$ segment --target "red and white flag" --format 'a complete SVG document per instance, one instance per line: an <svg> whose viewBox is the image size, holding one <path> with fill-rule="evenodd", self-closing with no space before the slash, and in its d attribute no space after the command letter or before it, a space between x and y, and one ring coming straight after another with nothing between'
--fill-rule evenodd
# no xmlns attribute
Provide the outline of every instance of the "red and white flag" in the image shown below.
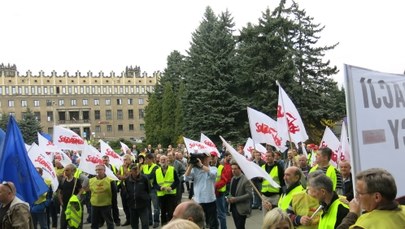
<svg viewBox="0 0 405 229"><path fill-rule="evenodd" d="M184 142L186 147L189 154L194 153L203 153L209 156L211 151L211 147L203 143L189 139L185 137L182 138L184 138Z"/></svg>
<svg viewBox="0 0 405 229"><path fill-rule="evenodd" d="M48 156L49 156L51 161L53 161L55 159L59 160L63 166L65 166L72 163L72 160L58 147L53 144L52 141L51 141L47 139L39 133L37 133L38 139L38 147Z"/></svg>
<svg viewBox="0 0 405 229"><path fill-rule="evenodd" d="M343 121L342 123L340 140L341 146L340 150L339 161L341 161L345 160L350 162L350 154L351 156L350 149L351 149L347 134L347 130L345 122Z"/></svg>
<svg viewBox="0 0 405 229"><path fill-rule="evenodd" d="M265 155L267 150L266 149L264 146L258 143L255 144L254 141L250 138L248 138L243 150L244 150L245 155L249 157L247 158L252 158L252 154L254 149L262 154L262 159L263 159Z"/></svg>
<svg viewBox="0 0 405 229"><path fill-rule="evenodd" d="M201 132L200 138L200 142L201 142L207 145L210 149L210 153L214 153L213 152L218 156L216 157L220 157L220 154L216 146L207 136L202 133Z"/></svg>
<svg viewBox="0 0 405 229"><path fill-rule="evenodd" d="M265 114L249 107L247 109L248 113L249 123L252 139L257 143L265 143L273 146L280 150L285 151L285 144L286 139L282 139L277 130L277 122Z"/></svg>
<svg viewBox="0 0 405 229"><path fill-rule="evenodd" d="M77 134L71 130L60 126L54 126L53 141L54 139L53 144L60 148L60 149L75 150L84 150L85 146L87 143Z"/></svg>
<svg viewBox="0 0 405 229"><path fill-rule="evenodd" d="M78 168L84 172L85 172L92 175L96 175L96 166L101 164L104 165L102 158L103 155L97 149L90 145L86 145L86 149L82 152L82 156ZM118 180L118 179L111 170L111 169L105 166L106 170L106 175L110 178L114 180Z"/></svg>
<svg viewBox="0 0 405 229"><path fill-rule="evenodd" d="M42 177L44 178L52 181L51 186L52 184L52 190L55 192L57 189L59 184L58 181L56 173L50 157L45 153L43 149L40 148L37 144L33 143L31 146L30 150L28 152L28 156L35 167L39 167L42 168L43 172Z"/></svg>
<svg viewBox="0 0 405 229"><path fill-rule="evenodd" d="M319 148L329 147L332 151L331 162L336 168L338 162L338 158L340 145L340 141L339 140L329 127L326 127L324 133L323 137L319 146Z"/></svg>
<svg viewBox="0 0 405 229"><path fill-rule="evenodd" d="M227 143L225 139L220 136L221 139L226 148L231 154L233 158L238 164L241 169L245 175L249 180L256 177L261 177L269 181L272 186L276 188L277 188L281 187L271 178L269 174L258 165L251 161L246 160L246 158L242 155L237 152L232 146Z"/></svg>
<svg viewBox="0 0 405 229"><path fill-rule="evenodd" d="M279 132L283 139L289 139L289 134L291 137L291 141L297 144L300 142L305 142L308 138L305 127L300 116L298 111L293 103L281 86L277 81L279 88L279 94L277 112L277 118L278 128Z"/></svg>
<svg viewBox="0 0 405 229"><path fill-rule="evenodd" d="M123 166L123 160L120 155L119 155L106 143L103 140L99 140L100 144L101 154L109 156L110 163L118 169L119 169L122 164Z"/></svg>

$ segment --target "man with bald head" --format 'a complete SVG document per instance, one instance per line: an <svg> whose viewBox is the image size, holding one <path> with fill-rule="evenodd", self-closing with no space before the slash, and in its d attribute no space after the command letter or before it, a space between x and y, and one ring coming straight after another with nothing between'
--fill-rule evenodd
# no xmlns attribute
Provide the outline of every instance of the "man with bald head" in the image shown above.
<svg viewBox="0 0 405 229"><path fill-rule="evenodd" d="M12 182L2 182L0 185L0 220L1 226L0 228L4 229L11 228L19 228L30 229L34 228L32 218L30 212L29 204L16 197L16 188Z"/></svg>
<svg viewBox="0 0 405 229"><path fill-rule="evenodd" d="M281 196L278 203L278 207L285 211L286 211L290 204L292 199L293 195L300 192L304 190L303 186L301 184L300 180L302 176L302 172L299 168L295 166L291 166L286 169L284 173L284 180L287 188L285 192Z"/></svg>
<svg viewBox="0 0 405 229"><path fill-rule="evenodd" d="M205 217L203 208L197 203L195 201L191 200L190 201L186 201L179 204L175 209L173 213L173 217L172 220L179 219L179 218L188 220L193 222L199 226L200 228L204 228Z"/></svg>

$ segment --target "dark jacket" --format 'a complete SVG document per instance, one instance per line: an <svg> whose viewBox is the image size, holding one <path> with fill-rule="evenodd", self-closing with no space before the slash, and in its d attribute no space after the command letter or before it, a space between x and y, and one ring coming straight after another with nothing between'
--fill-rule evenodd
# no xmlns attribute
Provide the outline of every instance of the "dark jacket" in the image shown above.
<svg viewBox="0 0 405 229"><path fill-rule="evenodd" d="M125 188L127 192L127 197L128 205L129 207L134 209L147 208L149 205L150 198L149 194L151 190L151 187L148 179L145 175L141 174L139 174L139 176L135 178L131 175L126 178L124 182L125 182Z"/></svg>
<svg viewBox="0 0 405 229"><path fill-rule="evenodd" d="M33 229L34 227L31 214L30 212L30 208L28 204L17 197L15 197L13 201L11 203L9 209L6 214L2 220L1 225L2 223L2 229Z"/></svg>

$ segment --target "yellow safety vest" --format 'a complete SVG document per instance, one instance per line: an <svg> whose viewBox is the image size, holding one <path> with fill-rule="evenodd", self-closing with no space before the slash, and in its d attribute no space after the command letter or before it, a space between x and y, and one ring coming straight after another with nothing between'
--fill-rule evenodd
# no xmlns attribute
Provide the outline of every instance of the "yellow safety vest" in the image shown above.
<svg viewBox="0 0 405 229"><path fill-rule="evenodd" d="M151 174L151 173L153 170L157 165L154 163L150 166L146 164L145 163L142 167L142 170L143 174L147 175ZM152 186L153 183L153 179L149 179Z"/></svg>
<svg viewBox="0 0 405 229"><path fill-rule="evenodd" d="M290 204L292 199L295 194L303 191L305 189L301 186L303 185L300 185L296 187L287 194L282 194L280 198L278 203L278 207L284 211L286 211Z"/></svg>
<svg viewBox="0 0 405 229"><path fill-rule="evenodd" d="M323 215L321 215L318 228L323 229L334 229L335 227L337 217L338 209L339 205L341 205L348 209L350 208L345 204L340 201L340 199L336 199L329 208L327 213Z"/></svg>
<svg viewBox="0 0 405 229"><path fill-rule="evenodd" d="M336 190L337 182L337 177L335 169L332 165L329 165L327 170L326 172L326 176L330 178L332 181L333 185L333 189L334 191ZM313 166L309 172L310 173L311 173L317 170L318 169L318 165Z"/></svg>
<svg viewBox="0 0 405 229"><path fill-rule="evenodd" d="M94 177L89 180L89 187L91 192L91 196L90 201L93 206L108 206L112 204L112 195L111 184L112 180L108 177L106 177L102 179L97 179L97 177Z"/></svg>
<svg viewBox="0 0 405 229"><path fill-rule="evenodd" d="M216 178L216 182L220 181L222 173L224 167L221 163L218 167ZM226 185L225 185L219 189L218 192L222 192L221 193L226 191Z"/></svg>
<svg viewBox="0 0 405 229"><path fill-rule="evenodd" d="M313 197L308 194L307 194L306 190L300 192L293 195L291 202L292 209L295 214L298 215L303 216L307 216L311 217L319 206L319 201ZM321 210L318 214L313 217L311 223L313 224L308 226L302 225L298 226L295 228L302 229L317 229L320 217L320 216L322 212Z"/></svg>
<svg viewBox="0 0 405 229"><path fill-rule="evenodd" d="M159 186L164 187L169 187L173 184L174 180L174 167L169 165L166 172L164 176L163 175L162 168L158 168L156 171L156 181ZM157 192L157 196L163 196L169 194L176 194L176 189L172 189L171 191L167 191L159 190Z"/></svg>
<svg viewBox="0 0 405 229"><path fill-rule="evenodd" d="M370 212L364 214L359 217L354 225L349 228L360 227L370 229L390 228L395 229L405 228L405 206L399 205L400 210L374 210Z"/></svg>
<svg viewBox="0 0 405 229"><path fill-rule="evenodd" d="M261 193L267 192L274 193L279 193L280 189L281 188L276 188L272 186L271 186L270 182L265 179L264 179L262 183ZM278 176L278 167L276 164L272 169L269 174L272 179L278 184L280 184L280 180ZM265 168L266 163L265 165L264 163L261 168L266 171Z"/></svg>
<svg viewBox="0 0 405 229"><path fill-rule="evenodd" d="M37 201L34 202L34 204L40 204L46 201L46 196L47 198L48 191L46 192L39 197ZM49 189L51 186L52 181L48 179L44 179L44 181L48 187Z"/></svg>
<svg viewBox="0 0 405 229"><path fill-rule="evenodd" d="M75 228L79 228L81 222L82 216L82 207L80 201L76 195L72 195L69 200L66 210L65 209L66 221L67 221L69 226Z"/></svg>
<svg viewBox="0 0 405 229"><path fill-rule="evenodd" d="M124 174L124 169L123 165L121 166L120 167L120 171L119 172L122 177ZM123 181L124 180L119 180L117 184L118 185L120 185ZM127 171L130 171L129 165L127 168Z"/></svg>

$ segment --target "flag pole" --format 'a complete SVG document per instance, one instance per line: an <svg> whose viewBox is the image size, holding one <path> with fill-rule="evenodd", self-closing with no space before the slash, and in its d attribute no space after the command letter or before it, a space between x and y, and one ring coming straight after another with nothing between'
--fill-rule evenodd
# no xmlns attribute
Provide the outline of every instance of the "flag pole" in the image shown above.
<svg viewBox="0 0 405 229"><path fill-rule="evenodd" d="M287 127L287 131L289 139L289 143L290 141L289 146L290 150L294 149L292 147L292 140L291 135L289 130L288 121L285 113L285 123ZM284 107L283 95L279 96L281 97L281 102L284 109L285 105ZM276 82L276 83L279 87L279 92L281 87L281 86L278 81L277 79Z"/></svg>

